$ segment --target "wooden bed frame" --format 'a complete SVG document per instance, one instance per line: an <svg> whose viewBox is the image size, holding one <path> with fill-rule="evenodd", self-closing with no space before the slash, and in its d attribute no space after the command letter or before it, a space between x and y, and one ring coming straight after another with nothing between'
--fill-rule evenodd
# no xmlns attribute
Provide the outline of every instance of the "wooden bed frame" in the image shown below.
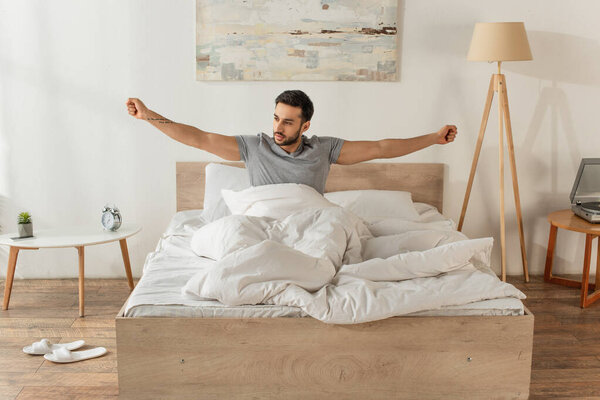
<svg viewBox="0 0 600 400"><path fill-rule="evenodd" d="M118 370L120 397L130 399L164 398L183 399L317 399L324 398L347 399L434 398L528 398L531 368L534 316L527 310L524 316L397 317L356 325L330 325L311 318L125 318L123 308L116 319ZM442 209L444 164L367 163L350 166L333 165L327 182L326 191L374 188L412 191L414 201L431 203ZM177 210L202 208L205 162L177 163Z"/></svg>

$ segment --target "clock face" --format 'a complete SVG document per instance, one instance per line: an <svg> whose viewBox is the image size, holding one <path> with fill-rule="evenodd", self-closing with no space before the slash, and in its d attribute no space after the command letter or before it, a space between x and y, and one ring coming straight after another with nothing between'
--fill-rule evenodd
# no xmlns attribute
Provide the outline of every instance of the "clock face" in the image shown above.
<svg viewBox="0 0 600 400"><path fill-rule="evenodd" d="M114 222L114 217L112 213L110 212L104 212L102 215L102 224L105 229L112 229L115 221Z"/></svg>

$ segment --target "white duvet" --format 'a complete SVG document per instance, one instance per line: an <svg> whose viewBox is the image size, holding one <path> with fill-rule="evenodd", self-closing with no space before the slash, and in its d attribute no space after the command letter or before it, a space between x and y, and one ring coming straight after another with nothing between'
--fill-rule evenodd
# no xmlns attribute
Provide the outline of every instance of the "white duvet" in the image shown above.
<svg viewBox="0 0 600 400"><path fill-rule="evenodd" d="M197 272L182 289L184 296L197 300L214 299L226 305L269 304L299 307L312 317L328 323L345 324L366 322L421 311L503 297L525 298L524 294L511 285L500 281L496 276L488 272L493 238L469 240L461 233L453 230L448 220L423 223L398 219L387 219L367 225L363 220L340 207L306 208L283 219L237 215L228 216L206 225L196 231L192 239L192 249L197 255L217 260L212 265Z"/></svg>

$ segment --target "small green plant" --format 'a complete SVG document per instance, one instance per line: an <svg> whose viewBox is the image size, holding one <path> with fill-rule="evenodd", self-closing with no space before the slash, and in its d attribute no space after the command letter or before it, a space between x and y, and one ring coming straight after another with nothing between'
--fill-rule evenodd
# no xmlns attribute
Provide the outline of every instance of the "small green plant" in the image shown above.
<svg viewBox="0 0 600 400"><path fill-rule="evenodd" d="M18 224L26 224L31 223L31 215L27 212L21 212L18 216Z"/></svg>

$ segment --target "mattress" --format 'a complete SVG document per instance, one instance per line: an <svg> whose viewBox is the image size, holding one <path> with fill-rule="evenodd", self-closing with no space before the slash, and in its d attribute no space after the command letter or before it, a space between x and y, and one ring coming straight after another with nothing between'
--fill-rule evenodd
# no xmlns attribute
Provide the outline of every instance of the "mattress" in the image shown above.
<svg viewBox="0 0 600 400"><path fill-rule="evenodd" d="M161 237L154 252L149 253L145 261L142 276L126 303L124 315L128 317L183 317L206 318L265 318L288 317L307 317L307 314L297 307L270 305L227 306L217 301L203 301L191 299L182 296L181 291L189 279L200 269L210 267L212 260L195 255L190 248L190 244L192 233L206 223L202 216L202 210L189 210L176 213L170 222L165 232ZM422 311L407 315L414 316L524 315L524 304L518 299L512 297L474 302L465 305L444 307L439 309ZM421 203L415 204L420 216L420 222L426 222L444 220L454 223L441 215L434 207ZM486 273L495 274L490 269Z"/></svg>

